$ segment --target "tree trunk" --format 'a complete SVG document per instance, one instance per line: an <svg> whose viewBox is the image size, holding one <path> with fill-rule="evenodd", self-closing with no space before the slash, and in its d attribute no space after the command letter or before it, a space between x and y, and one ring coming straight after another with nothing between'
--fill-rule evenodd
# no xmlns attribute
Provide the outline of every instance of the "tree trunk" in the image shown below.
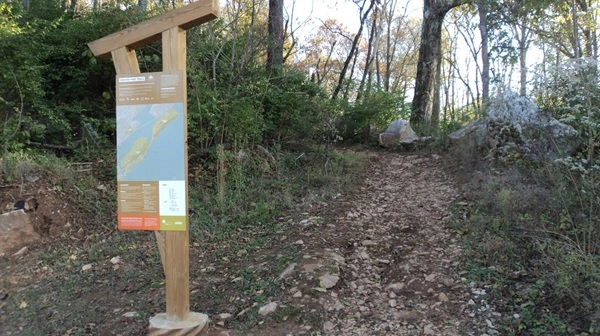
<svg viewBox="0 0 600 336"><path fill-rule="evenodd" d="M578 33L577 15L577 11L576 0L572 0L571 6L572 14L572 21L573 41L573 45L575 58L580 58L581 56L581 51Z"/></svg>
<svg viewBox="0 0 600 336"><path fill-rule="evenodd" d="M430 123L432 126L437 127L436 121L439 121L439 88L435 88L439 83L441 55L441 48L442 26L444 18L448 11L453 8L468 2L468 0L424 0L423 18L415 87L415 91L411 109L412 108L411 123Z"/></svg>
<svg viewBox="0 0 600 336"><path fill-rule="evenodd" d="M394 47L392 50L392 27L397 0L392 0L388 5L387 1L384 10L387 32L386 37L386 41L385 49L386 47L385 60L386 68L383 83L384 91L389 92L390 90L391 69L395 51L395 47L397 42L394 39Z"/></svg>
<svg viewBox="0 0 600 336"><path fill-rule="evenodd" d="M481 38L482 66L481 74L482 88L482 94L481 101L484 108L488 105L489 99L490 71L489 51L488 44L488 18L487 20L488 13L487 0L477 0L477 5L479 16L479 29Z"/></svg>
<svg viewBox="0 0 600 336"><path fill-rule="evenodd" d="M281 67L283 63L283 0L269 0L268 30L270 39L267 54L267 63L266 68L269 73L277 72Z"/></svg>
<svg viewBox="0 0 600 336"><path fill-rule="evenodd" d="M355 36L349 53L343 65L338 81L338 83L333 92L332 96L332 100L336 99L342 87L348 67L354 56L354 53L357 51L358 43L362 34L364 23L376 2L376 0L371 0L370 4L366 11L363 14L361 18L359 30ZM361 10L362 11L368 0L364 0Z"/></svg>
<svg viewBox="0 0 600 336"><path fill-rule="evenodd" d="M357 61L358 57L358 52L355 52L351 68L350 69L350 73L349 77L350 79L354 77L353 76ZM349 94L350 89L352 85L352 81L350 80L349 80L346 85L343 95L343 100L346 101L348 100Z"/></svg>
<svg viewBox="0 0 600 336"><path fill-rule="evenodd" d="M145 12L146 10L147 12L147 0L138 0L138 6L141 10Z"/></svg>
<svg viewBox="0 0 600 336"><path fill-rule="evenodd" d="M371 83L367 84L367 88L365 91L365 84L368 76L370 76L372 67L373 59L373 54L377 52L374 41L377 33L377 8L374 9L371 30L369 39L368 43L366 60L362 78L357 92L357 96L356 101L360 100L364 95L369 95L364 93L370 90L369 85Z"/></svg>
<svg viewBox="0 0 600 336"><path fill-rule="evenodd" d="M527 38L525 35L525 27L522 27L522 34L521 38L519 42L519 54L520 76L520 96L526 96L527 92L527 68L526 63L527 51L528 47Z"/></svg>

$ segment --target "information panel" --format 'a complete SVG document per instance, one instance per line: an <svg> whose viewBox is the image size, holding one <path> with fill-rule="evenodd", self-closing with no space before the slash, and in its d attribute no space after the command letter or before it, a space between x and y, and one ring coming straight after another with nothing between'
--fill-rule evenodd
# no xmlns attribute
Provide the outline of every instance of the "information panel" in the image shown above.
<svg viewBox="0 0 600 336"><path fill-rule="evenodd" d="M118 228L122 230L186 230L187 211L186 194L187 186L185 172L186 162L185 153L186 139L184 111L185 93L185 75L183 71L148 73L116 76L117 150L118 214Z"/></svg>

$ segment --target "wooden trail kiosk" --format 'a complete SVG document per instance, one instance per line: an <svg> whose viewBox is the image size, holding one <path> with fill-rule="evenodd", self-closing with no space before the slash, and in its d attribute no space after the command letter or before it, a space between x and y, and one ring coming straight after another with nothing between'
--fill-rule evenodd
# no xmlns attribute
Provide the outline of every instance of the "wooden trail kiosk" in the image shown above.
<svg viewBox="0 0 600 336"><path fill-rule="evenodd" d="M186 30L218 17L218 0L199 0L89 43L89 47L95 56L101 58L112 57L117 76L117 147L119 210L119 229L132 230L154 230L159 248L166 279L166 313L160 313L150 319L149 335L200 335L208 328L208 318L205 314L189 312L189 233L187 173L187 135L186 72ZM135 49L162 38L163 72L141 74ZM180 155L173 165L169 158L146 163L156 153L163 155ZM151 174L175 168L177 178L159 173L156 178ZM182 146L180 150L160 150L161 142L171 147ZM134 118L147 118L141 122Z"/></svg>

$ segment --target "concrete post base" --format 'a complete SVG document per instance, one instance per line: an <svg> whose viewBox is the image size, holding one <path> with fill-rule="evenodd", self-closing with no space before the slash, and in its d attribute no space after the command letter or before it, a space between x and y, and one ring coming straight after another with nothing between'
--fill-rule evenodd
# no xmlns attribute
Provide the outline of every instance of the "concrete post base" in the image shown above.
<svg viewBox="0 0 600 336"><path fill-rule="evenodd" d="M206 334L208 327L208 317L206 314L190 312L187 320L183 321L171 321L167 320L167 315L164 313L159 313L150 319L149 336L198 336Z"/></svg>

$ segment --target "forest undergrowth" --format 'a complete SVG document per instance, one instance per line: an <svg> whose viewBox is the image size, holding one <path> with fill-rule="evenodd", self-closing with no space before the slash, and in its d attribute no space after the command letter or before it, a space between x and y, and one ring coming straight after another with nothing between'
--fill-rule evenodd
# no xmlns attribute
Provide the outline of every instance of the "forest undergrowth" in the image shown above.
<svg viewBox="0 0 600 336"><path fill-rule="evenodd" d="M465 247L465 270L470 281L491 285L494 302L504 316L504 333L512 335L597 335L600 331L600 224L598 196L600 192L597 172L579 173L564 165L544 162L536 162L520 157L501 163L484 158L484 154L476 149L452 148L450 167L462 181L466 199L454 204L452 227L463 236Z"/></svg>

